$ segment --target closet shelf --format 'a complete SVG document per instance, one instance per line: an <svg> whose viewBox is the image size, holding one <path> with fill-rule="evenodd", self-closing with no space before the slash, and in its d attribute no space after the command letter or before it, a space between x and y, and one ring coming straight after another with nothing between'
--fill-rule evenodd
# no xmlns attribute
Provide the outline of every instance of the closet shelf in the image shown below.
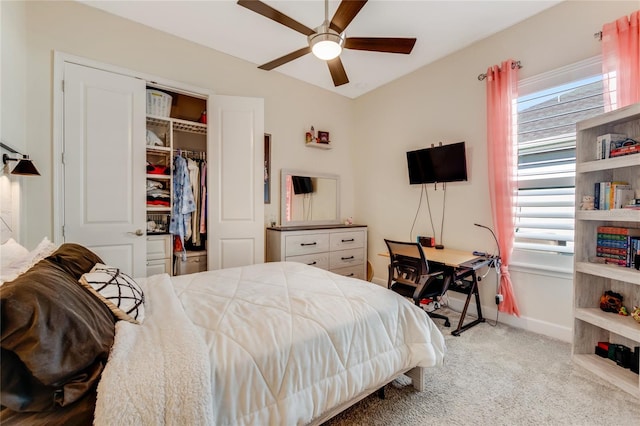
<svg viewBox="0 0 640 426"><path fill-rule="evenodd" d="M171 211L171 207L156 206L152 206L148 205L146 208L147 212L169 212Z"/></svg>
<svg viewBox="0 0 640 426"><path fill-rule="evenodd" d="M171 118L167 118L156 116L147 115L147 125L167 125L172 122L173 126L173 130L178 131L199 134L206 135L207 131L207 124L187 120Z"/></svg>
<svg viewBox="0 0 640 426"><path fill-rule="evenodd" d="M171 119L167 117L163 117L157 116L147 115L147 125L166 126L171 122Z"/></svg>
<svg viewBox="0 0 640 426"><path fill-rule="evenodd" d="M173 119L173 127L174 131L179 131L199 134L206 135L207 131L207 124L200 123L184 120L177 119Z"/></svg>
<svg viewBox="0 0 640 426"><path fill-rule="evenodd" d="M147 148L147 152L151 153L155 152L163 154L169 152L171 152L171 147L157 146L147 145L146 150Z"/></svg>
<svg viewBox="0 0 640 426"><path fill-rule="evenodd" d="M171 175L152 174L148 174L146 175L147 179L158 180L167 180L171 179Z"/></svg>

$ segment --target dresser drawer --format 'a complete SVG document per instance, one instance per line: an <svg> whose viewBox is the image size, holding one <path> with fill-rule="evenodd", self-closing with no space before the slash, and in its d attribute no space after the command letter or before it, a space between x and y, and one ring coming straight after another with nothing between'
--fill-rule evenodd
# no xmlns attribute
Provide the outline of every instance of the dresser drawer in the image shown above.
<svg viewBox="0 0 640 426"><path fill-rule="evenodd" d="M147 251L147 260L153 260L171 258L170 235L160 235L158 236L148 236L147 239L146 249Z"/></svg>
<svg viewBox="0 0 640 426"><path fill-rule="evenodd" d="M338 232L330 234L330 250L341 250L353 248L359 248L364 246L365 233L362 231L348 231L344 232Z"/></svg>
<svg viewBox="0 0 640 426"><path fill-rule="evenodd" d="M325 233L325 234L290 235L285 237L285 257L316 253L329 251L329 234Z"/></svg>
<svg viewBox="0 0 640 426"><path fill-rule="evenodd" d="M348 277L357 278L362 280L366 280L366 277L364 275L364 269L362 265L355 265L341 268L331 269L331 272Z"/></svg>
<svg viewBox="0 0 640 426"><path fill-rule="evenodd" d="M148 260L146 264L147 266L146 270L147 272L147 276L151 276L153 275L166 273L171 275L171 262L169 258L165 259L153 260Z"/></svg>
<svg viewBox="0 0 640 426"><path fill-rule="evenodd" d="M356 249L343 250L332 252L330 254L330 259L329 264L330 270L334 270L336 268L341 268L349 266L361 265L365 262L364 255L364 248L358 248Z"/></svg>
<svg viewBox="0 0 640 426"><path fill-rule="evenodd" d="M287 261L302 263L322 269L329 270L329 252L324 252L322 253L312 254L308 255L290 256L285 259Z"/></svg>

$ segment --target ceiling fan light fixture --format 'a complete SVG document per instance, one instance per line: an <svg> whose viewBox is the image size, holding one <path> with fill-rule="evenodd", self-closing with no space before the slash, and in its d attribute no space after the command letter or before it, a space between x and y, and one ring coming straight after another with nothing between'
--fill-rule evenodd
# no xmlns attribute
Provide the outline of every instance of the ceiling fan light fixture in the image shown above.
<svg viewBox="0 0 640 426"><path fill-rule="evenodd" d="M314 55L322 60L330 60L336 58L341 54L344 42L344 38L338 33L328 27L328 25L323 25L317 29L317 32L309 37L309 44Z"/></svg>

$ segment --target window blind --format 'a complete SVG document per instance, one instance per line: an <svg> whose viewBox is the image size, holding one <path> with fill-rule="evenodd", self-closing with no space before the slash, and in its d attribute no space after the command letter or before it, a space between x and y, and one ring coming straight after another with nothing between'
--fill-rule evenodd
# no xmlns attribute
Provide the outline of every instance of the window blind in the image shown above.
<svg viewBox="0 0 640 426"><path fill-rule="evenodd" d="M514 248L564 254L573 254L573 240L575 201L575 170L576 148L575 123L604 112L603 87L601 76L595 76L567 84L539 91L519 98L517 102L517 138L518 148L517 175L518 187L516 203L516 223Z"/></svg>

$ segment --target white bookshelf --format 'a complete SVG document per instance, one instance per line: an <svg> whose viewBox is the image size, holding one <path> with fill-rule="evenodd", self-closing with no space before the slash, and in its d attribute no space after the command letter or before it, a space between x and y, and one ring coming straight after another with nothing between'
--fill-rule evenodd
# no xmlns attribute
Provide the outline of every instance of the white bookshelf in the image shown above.
<svg viewBox="0 0 640 426"><path fill-rule="evenodd" d="M635 104L577 123L576 158L576 197L574 279L574 320L572 354L574 362L616 386L640 398L640 376L616 364L612 361L595 355L595 346L601 341L626 345L632 349L640 344L640 324L632 318L602 311L599 307L600 296L608 289L624 295L623 305L630 309L640 305L640 272L632 268L595 263L597 228L601 226L613 226L629 228L640 228L640 211L627 209L599 211L579 211L582 195L593 195L595 183L603 181L628 181L636 191L640 191L640 154L600 160L595 159L596 137L608 133L621 133L638 140L640 139L640 104Z"/></svg>

